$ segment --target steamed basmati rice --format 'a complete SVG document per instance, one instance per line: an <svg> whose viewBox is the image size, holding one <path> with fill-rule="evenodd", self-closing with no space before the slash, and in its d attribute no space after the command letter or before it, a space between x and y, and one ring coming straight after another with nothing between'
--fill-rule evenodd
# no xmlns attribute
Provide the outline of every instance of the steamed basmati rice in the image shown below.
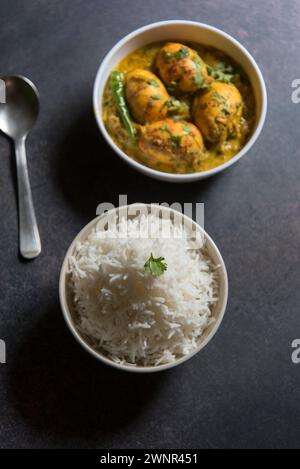
<svg viewBox="0 0 300 469"><path fill-rule="evenodd" d="M87 338L94 348L118 363L145 366L154 366L173 362L195 350L203 333L213 320L212 307L218 300L218 280L217 269L205 253L205 243L203 238L197 240L197 246L191 239L185 227L168 220L161 220L156 215L142 216L129 221L122 219L117 225L106 230L99 226L95 227L84 242L77 244L74 254L70 259L70 279L75 308L78 316L77 329ZM145 272L144 265L152 252L155 257L164 257L168 266L167 271L161 276L156 278ZM162 228L171 234L167 237L162 237ZM151 226L151 236L147 236L149 226Z"/></svg>

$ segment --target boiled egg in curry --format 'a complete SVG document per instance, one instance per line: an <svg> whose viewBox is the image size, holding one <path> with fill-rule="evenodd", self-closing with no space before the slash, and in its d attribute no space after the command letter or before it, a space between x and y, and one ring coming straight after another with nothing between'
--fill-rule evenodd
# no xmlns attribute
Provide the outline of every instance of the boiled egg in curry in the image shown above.
<svg viewBox="0 0 300 469"><path fill-rule="evenodd" d="M193 107L194 122L201 131L205 139L209 142L217 143L226 140L233 132L237 130L243 111L243 103L241 95L239 91L234 85L218 82L213 82L209 88L194 98Z"/></svg>
<svg viewBox="0 0 300 469"><path fill-rule="evenodd" d="M169 95L164 85L159 78L149 71L141 69L135 69L126 76L125 86L127 102L133 118L139 123L142 124L149 122L154 122L167 116L168 109L167 104L169 100Z"/></svg>
<svg viewBox="0 0 300 469"><path fill-rule="evenodd" d="M153 165L165 171L171 171L175 168L177 173L185 173L188 169L191 173L196 169L200 162L206 158L206 153L202 135L196 126L186 121L173 119L166 119L144 126L141 130L139 141L139 146L149 165Z"/></svg>
<svg viewBox="0 0 300 469"><path fill-rule="evenodd" d="M182 92L193 93L197 91L210 81L210 79L205 64L195 50L179 43L168 43L161 48L157 56L156 64L159 74L166 85Z"/></svg>
<svg viewBox="0 0 300 469"><path fill-rule="evenodd" d="M243 70L221 51L197 44L188 44L177 42L169 42L148 45L137 50L123 59L113 72L114 80L108 80L104 93L102 110L105 126L116 144L128 155L143 164L157 170L172 173L189 173L205 171L216 167L228 161L241 150L251 135L255 119L255 100L250 82Z"/></svg>

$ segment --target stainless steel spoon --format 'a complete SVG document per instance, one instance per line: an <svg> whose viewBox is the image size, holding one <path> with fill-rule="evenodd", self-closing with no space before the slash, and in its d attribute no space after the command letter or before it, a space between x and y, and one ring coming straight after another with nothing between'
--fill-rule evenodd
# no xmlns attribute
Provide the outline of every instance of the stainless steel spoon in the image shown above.
<svg viewBox="0 0 300 469"><path fill-rule="evenodd" d="M19 227L20 251L22 256L27 259L32 259L38 256L41 251L41 244L33 203L28 173L25 144L27 136L37 120L39 109L39 97L38 92L34 84L26 78L21 76L7 76L1 78L5 83L5 103L0 104L0 130L13 140L15 149L18 187Z"/></svg>

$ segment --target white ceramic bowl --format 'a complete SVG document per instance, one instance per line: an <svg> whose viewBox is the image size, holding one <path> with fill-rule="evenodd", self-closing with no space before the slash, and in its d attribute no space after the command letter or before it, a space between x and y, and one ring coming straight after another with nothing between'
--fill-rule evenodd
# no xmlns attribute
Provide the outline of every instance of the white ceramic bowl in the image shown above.
<svg viewBox="0 0 300 469"><path fill-rule="evenodd" d="M264 80L259 68L252 56L239 42L221 30L204 24L188 21L177 20L154 23L136 30L117 43L104 59L97 73L94 85L93 96L94 111L98 125L105 139L116 153L126 162L140 172L154 178L170 182L191 182L212 176L231 166L243 157L255 143L261 132L265 121L267 109L267 94ZM178 174L164 173L150 168L134 160L118 147L108 133L102 120L102 99L105 86L111 72L122 59L135 50L150 43L170 40L176 40L186 42L194 41L208 46L212 46L223 51L240 65L249 77L254 91L257 111L255 126L252 136L245 146L238 154L225 164L210 170L191 174Z"/></svg>
<svg viewBox="0 0 300 469"><path fill-rule="evenodd" d="M128 216L128 208L139 210L150 210L150 206L142 204L135 204L130 206L124 206L106 213L90 222L75 238L67 252L61 270L59 288L60 303L65 320L71 332L82 347L97 359L106 364L118 369L127 371L144 373L162 371L177 366L186 361L203 349L212 339L219 328L224 316L227 304L228 294L228 280L226 268L221 255L217 247L213 241L203 229L191 219L181 214L180 215L186 224L187 229L193 229L205 236L207 253L215 265L219 265L219 301L214 307L212 313L215 320L205 331L200 339L198 347L190 354L181 358L170 364L143 367L117 364L98 351L94 349L88 339L81 334L76 327L76 321L77 315L73 305L73 299L71 290L69 286L70 277L68 271L70 256L74 253L76 242L85 240L95 225L101 220L103 227L108 217L116 214L119 216ZM172 209L155 205L151 205L152 212L162 216L178 216L178 212L176 212Z"/></svg>

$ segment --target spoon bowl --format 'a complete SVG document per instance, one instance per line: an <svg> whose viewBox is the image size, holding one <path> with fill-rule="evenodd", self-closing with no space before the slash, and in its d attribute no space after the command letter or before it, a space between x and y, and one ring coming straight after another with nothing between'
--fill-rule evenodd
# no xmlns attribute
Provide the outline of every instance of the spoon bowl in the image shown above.
<svg viewBox="0 0 300 469"><path fill-rule="evenodd" d="M26 78L21 76L10 76L1 78L5 81L6 103L0 106L0 130L12 139L15 139L27 136L30 131L36 122L39 111L39 94L34 84Z"/></svg>
<svg viewBox="0 0 300 469"><path fill-rule="evenodd" d="M27 259L32 259L38 256L41 251L41 244L36 220L31 191L28 172L25 146L26 138L36 121L39 113L39 94L34 84L26 78L21 76L8 76L0 78L5 84L5 102L0 104L0 130L13 140L15 149L18 186L19 229L20 235L20 251L22 256Z"/></svg>

